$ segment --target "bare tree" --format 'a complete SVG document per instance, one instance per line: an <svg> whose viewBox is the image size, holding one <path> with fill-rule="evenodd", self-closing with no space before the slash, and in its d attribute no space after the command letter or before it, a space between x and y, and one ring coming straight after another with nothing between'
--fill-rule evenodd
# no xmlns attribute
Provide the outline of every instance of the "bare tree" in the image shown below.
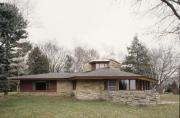
<svg viewBox="0 0 180 118"><path fill-rule="evenodd" d="M172 47L167 48L169 49L163 49L165 48L161 47L158 49L152 49L150 53L151 61L152 68L151 66L152 73L152 77L157 80L158 80L158 83L156 87L158 88L162 88L164 86L162 86L163 84L171 79L177 70L178 68L177 61L178 63L179 59L176 53L174 52Z"/></svg>
<svg viewBox="0 0 180 118"><path fill-rule="evenodd" d="M147 8L148 8L147 12L145 14L150 13L157 16L158 21L155 23L152 29L151 33L159 34L157 35L163 38L168 35L175 36L173 39L179 39L180 42L180 1L178 0L150 0L152 1L144 0L137 0L137 5L140 6L148 6L149 3L149 7L143 7L143 11L144 10Z"/></svg>
<svg viewBox="0 0 180 118"><path fill-rule="evenodd" d="M52 72L58 72L63 71L63 69L65 65L66 59L67 61L67 56L65 56L69 53L68 50L62 47L58 47L55 43L53 44L52 42L48 42L46 43L43 45L42 45L40 49L42 50L42 51L47 57L49 61L49 71Z"/></svg>
<svg viewBox="0 0 180 118"><path fill-rule="evenodd" d="M75 70L76 72L80 72L83 71L83 65L87 63L92 60L100 58L99 57L99 56L98 52L94 49L90 49L83 47L77 46L79 47L75 47L74 52L74 56L73 54L74 60L74 64Z"/></svg>

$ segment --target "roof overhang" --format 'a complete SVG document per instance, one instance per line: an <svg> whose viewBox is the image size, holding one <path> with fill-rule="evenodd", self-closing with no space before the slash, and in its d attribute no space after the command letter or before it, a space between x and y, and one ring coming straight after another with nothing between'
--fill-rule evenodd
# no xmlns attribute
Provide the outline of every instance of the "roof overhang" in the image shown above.
<svg viewBox="0 0 180 118"><path fill-rule="evenodd" d="M77 80L103 80L107 79L105 80L114 79L121 80L125 79L130 80L144 80L153 82L157 82L158 81L151 78L149 78L145 76L77 76L73 78L70 79Z"/></svg>

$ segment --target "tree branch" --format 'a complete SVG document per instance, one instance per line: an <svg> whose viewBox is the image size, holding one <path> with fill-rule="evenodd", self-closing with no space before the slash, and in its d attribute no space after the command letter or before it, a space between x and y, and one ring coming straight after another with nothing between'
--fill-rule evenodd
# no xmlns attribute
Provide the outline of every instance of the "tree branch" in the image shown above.
<svg viewBox="0 0 180 118"><path fill-rule="evenodd" d="M166 0L160 0L165 3L166 3L166 4L172 11L176 17L180 20L180 16L172 4Z"/></svg>
<svg viewBox="0 0 180 118"><path fill-rule="evenodd" d="M180 5L180 1L170 0L168 1L171 1L179 5Z"/></svg>

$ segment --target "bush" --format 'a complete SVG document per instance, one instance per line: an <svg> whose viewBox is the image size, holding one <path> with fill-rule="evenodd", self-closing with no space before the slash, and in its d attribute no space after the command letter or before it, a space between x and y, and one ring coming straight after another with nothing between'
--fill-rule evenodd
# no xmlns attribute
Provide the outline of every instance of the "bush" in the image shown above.
<svg viewBox="0 0 180 118"><path fill-rule="evenodd" d="M171 86L171 92L174 94L179 94L180 92L179 88L175 81L174 80Z"/></svg>

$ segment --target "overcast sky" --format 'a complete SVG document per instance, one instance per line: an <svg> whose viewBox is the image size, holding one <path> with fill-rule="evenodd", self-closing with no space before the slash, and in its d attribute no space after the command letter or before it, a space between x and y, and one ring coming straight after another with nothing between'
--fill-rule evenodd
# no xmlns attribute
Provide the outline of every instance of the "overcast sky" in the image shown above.
<svg viewBox="0 0 180 118"><path fill-rule="evenodd" d="M66 47L71 49L76 46L81 45L85 45L97 49L102 55L106 54L112 50L114 53L122 58L127 52L126 47L130 45L133 38L137 33L140 40L149 48L153 47L157 47L160 41L153 39L151 35L145 35L146 31L152 26L156 18L150 17L145 17L142 15L138 15L133 12L132 5L127 2L122 2L120 3L115 0L30 0L33 6L32 21L32 25L28 28L29 36L28 40L34 43L38 44L43 43L47 41L56 41L58 45Z"/></svg>

